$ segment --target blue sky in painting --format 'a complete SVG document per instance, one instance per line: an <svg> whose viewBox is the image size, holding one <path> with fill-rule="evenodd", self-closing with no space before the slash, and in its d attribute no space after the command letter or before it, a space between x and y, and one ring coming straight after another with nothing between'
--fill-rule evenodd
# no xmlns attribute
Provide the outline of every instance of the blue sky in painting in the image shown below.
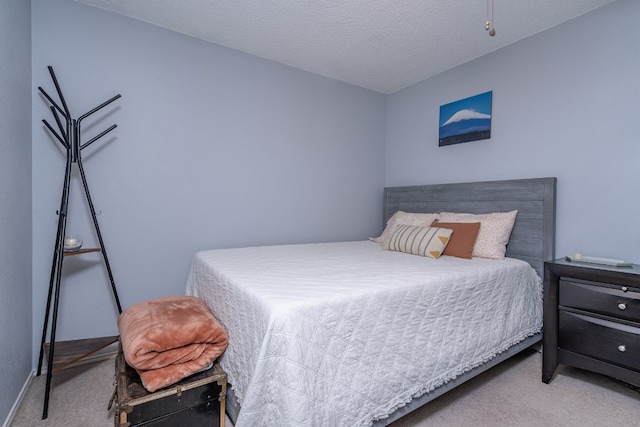
<svg viewBox="0 0 640 427"><path fill-rule="evenodd" d="M492 91L483 93L448 104L440 106L440 114L439 127L441 127L453 116L457 113L464 110L470 110L482 114L491 115L491 109Z"/></svg>

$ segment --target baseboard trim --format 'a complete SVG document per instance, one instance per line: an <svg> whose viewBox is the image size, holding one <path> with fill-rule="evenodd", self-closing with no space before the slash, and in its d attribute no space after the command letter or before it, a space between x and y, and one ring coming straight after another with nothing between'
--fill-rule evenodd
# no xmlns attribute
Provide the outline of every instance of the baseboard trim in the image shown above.
<svg viewBox="0 0 640 427"><path fill-rule="evenodd" d="M35 369L30 372L27 378L14 403L7 416L2 426L5 427L9 427L14 417L21 402L25 395L28 388L36 374L36 370Z"/></svg>

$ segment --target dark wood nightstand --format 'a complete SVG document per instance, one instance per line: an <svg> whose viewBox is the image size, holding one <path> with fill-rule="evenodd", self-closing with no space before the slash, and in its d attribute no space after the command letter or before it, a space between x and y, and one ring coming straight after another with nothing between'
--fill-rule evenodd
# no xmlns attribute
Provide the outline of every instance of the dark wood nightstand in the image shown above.
<svg viewBox="0 0 640 427"><path fill-rule="evenodd" d="M600 373L640 387L640 264L629 267L615 267L566 261L562 259L544 263L544 315L542 381L549 384L558 365L563 364Z"/></svg>

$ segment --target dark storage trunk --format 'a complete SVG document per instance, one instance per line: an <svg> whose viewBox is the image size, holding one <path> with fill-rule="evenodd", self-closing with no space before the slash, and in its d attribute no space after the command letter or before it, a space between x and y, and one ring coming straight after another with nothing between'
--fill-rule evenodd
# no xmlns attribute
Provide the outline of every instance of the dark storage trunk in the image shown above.
<svg viewBox="0 0 640 427"><path fill-rule="evenodd" d="M135 370L126 364L123 354L119 352L116 360L115 421L115 427L135 427L139 426L170 427L201 426L224 427L226 387L226 375L217 364L205 371L193 375L169 387L150 393L143 386L139 376Z"/></svg>

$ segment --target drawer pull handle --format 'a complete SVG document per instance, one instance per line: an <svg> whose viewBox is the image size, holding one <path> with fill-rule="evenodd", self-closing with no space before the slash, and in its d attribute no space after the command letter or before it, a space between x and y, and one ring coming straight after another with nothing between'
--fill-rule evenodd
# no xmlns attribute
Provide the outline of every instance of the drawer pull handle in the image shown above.
<svg viewBox="0 0 640 427"><path fill-rule="evenodd" d="M620 345L619 344L618 349L621 352L625 352L626 350L626 346L624 345Z"/></svg>
<svg viewBox="0 0 640 427"><path fill-rule="evenodd" d="M620 303L619 302L618 307L620 310L625 310L627 307L625 303Z"/></svg>

